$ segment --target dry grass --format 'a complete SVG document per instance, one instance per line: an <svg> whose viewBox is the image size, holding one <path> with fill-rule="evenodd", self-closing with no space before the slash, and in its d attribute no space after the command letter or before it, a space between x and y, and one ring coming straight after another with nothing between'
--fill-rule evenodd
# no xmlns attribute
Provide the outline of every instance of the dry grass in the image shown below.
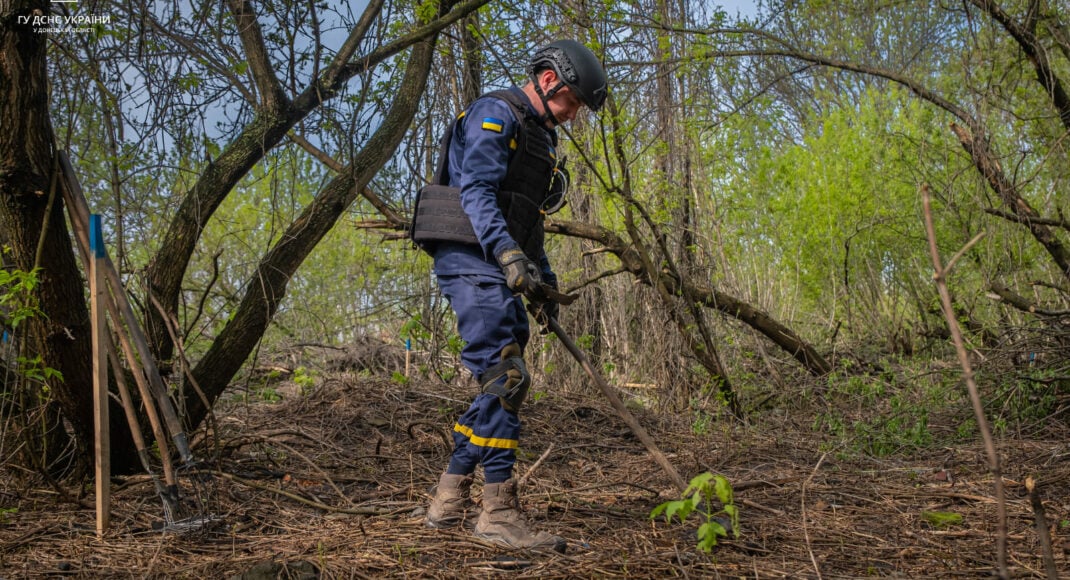
<svg viewBox="0 0 1070 580"><path fill-rule="evenodd" d="M685 478L707 470L726 475L735 486L742 511L742 538L721 544L710 556L695 549L694 524L653 522L647 517L653 506L674 496L670 483L611 409L599 400L552 393L526 406L519 475L528 477L522 500L536 524L569 540L568 555L513 554L460 532L425 529L420 515L449 451L447 428L472 395L464 388L421 381L401 387L386 380L338 376L302 395L282 389L282 402L228 403L217 410L219 433L197 438L197 457L206 458L198 476L183 474L189 497L196 488L210 501L202 507L185 506L183 515L213 513L215 522L198 531L163 533L153 530L163 511L146 476L116 482L112 530L103 538L95 537L93 510L57 499L51 490L16 486L8 471L0 472L0 502L11 511L0 526L0 578L72 577L229 578L259 566L271 577L302 577L302 569L325 578L435 578L512 576L547 578L632 577L735 578L982 577L995 568L995 505L982 451L976 446L942 449L927 456L876 459L822 452L822 439L805 424L764 418L760 428L715 424L713 434L695 435L686 419L657 417L641 411L637 415ZM1044 577L1032 512L1020 482L1028 475L1039 476L1061 574L1070 577L1064 522L1070 519L1070 452L1064 440L1007 440L1002 447L1008 491L1010 561L1017 576ZM923 510L962 514L963 524L937 530L922 519Z"/></svg>

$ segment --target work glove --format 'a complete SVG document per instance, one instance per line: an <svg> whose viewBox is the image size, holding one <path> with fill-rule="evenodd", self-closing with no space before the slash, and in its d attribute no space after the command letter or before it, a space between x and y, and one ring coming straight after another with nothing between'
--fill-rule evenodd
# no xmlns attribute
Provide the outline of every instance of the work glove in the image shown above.
<svg viewBox="0 0 1070 580"><path fill-rule="evenodd" d="M513 248L502 252L496 256L498 262L506 278L507 286L515 293L522 294L531 299L535 297L542 280L538 266L531 260L519 248Z"/></svg>

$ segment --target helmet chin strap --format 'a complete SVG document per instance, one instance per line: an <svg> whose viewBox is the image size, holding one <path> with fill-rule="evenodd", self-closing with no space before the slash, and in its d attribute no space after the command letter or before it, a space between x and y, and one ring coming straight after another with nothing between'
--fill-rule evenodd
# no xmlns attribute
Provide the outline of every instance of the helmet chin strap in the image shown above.
<svg viewBox="0 0 1070 580"><path fill-rule="evenodd" d="M553 114L551 110L548 102L561 88L565 86L565 83L559 81L558 84L547 92L543 91L539 83L537 78L534 78L534 88L542 103L544 109L544 113L539 120L545 123L548 122L555 127L561 124Z"/></svg>

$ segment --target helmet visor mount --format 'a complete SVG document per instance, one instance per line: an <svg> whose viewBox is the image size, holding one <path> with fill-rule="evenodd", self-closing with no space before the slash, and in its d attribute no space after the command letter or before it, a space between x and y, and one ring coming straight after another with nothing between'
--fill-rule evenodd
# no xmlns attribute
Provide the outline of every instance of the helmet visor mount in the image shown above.
<svg viewBox="0 0 1070 580"><path fill-rule="evenodd" d="M607 96L607 92L604 86L594 90L591 96L591 101L585 101L585 103L592 112L597 112L602 108Z"/></svg>

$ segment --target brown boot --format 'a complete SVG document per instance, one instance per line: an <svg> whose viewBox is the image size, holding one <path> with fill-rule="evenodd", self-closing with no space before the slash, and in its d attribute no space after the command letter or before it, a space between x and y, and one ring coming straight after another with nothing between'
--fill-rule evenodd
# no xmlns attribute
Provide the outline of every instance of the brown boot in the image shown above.
<svg viewBox="0 0 1070 580"><path fill-rule="evenodd" d="M466 528L471 528L478 514L474 505L470 498L470 491L473 481L473 477L443 473L433 493L434 498L429 507L425 521L427 526L433 528L448 528L463 524Z"/></svg>
<svg viewBox="0 0 1070 580"><path fill-rule="evenodd" d="M515 548L535 550L546 550L551 549L563 554L566 549L566 541L560 537L544 532L533 530L520 510L517 492L517 485L514 479L497 484L486 484L483 491L482 512L477 520L473 534L477 537L497 542Z"/></svg>

